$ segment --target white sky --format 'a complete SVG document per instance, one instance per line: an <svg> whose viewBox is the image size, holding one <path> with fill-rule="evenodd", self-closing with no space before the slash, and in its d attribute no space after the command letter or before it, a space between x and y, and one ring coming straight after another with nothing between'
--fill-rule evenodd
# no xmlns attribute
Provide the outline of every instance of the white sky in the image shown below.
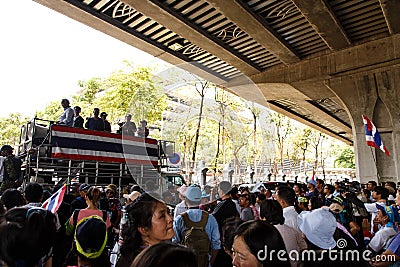
<svg viewBox="0 0 400 267"><path fill-rule="evenodd" d="M2 1L2 8L3 12L0 18L0 70L1 94L0 117L6 116L12 112L18 112L33 118L36 110L41 110L51 101L71 96L79 90L77 84L79 80L87 80L93 77L103 77L123 67L123 60L128 60L142 65L155 64L162 64L160 60L120 41L60 14L31 0L19 0L17 1Z"/></svg>

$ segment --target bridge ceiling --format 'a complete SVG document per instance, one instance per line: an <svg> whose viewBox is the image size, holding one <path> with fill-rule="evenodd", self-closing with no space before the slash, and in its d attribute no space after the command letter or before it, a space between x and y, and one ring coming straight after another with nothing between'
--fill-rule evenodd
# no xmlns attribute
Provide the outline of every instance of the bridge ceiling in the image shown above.
<svg viewBox="0 0 400 267"><path fill-rule="evenodd" d="M159 57L171 62L195 62L197 68L222 82L228 83L243 74L251 77L276 68L288 67L297 63L392 35L400 32L400 1L395 0L224 0L55 0L36 0L40 3L133 45L135 43L127 41L127 35L142 41L154 48L153 52L138 43L137 47L156 56L165 53L170 57ZM315 94L304 92L304 99L290 99L290 92L283 93L281 98L276 95L273 99L263 92L268 102L279 110L284 110L294 118L301 118L317 128L348 143L352 143L351 123L344 108L327 87ZM116 28L121 32L119 36L103 25L95 22L99 20ZM313 107L327 116L319 116L306 106Z"/></svg>

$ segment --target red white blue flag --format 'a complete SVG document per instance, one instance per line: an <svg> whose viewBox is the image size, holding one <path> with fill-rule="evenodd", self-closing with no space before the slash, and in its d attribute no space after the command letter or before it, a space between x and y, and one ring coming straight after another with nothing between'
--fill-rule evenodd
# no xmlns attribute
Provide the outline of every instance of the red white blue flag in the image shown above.
<svg viewBox="0 0 400 267"><path fill-rule="evenodd" d="M60 189L49 198L42 204L42 208L52 212L52 213L56 213L62 202L66 191L66 184L64 184Z"/></svg>
<svg viewBox="0 0 400 267"><path fill-rule="evenodd" d="M379 133L377 129L373 123L364 115L362 115L363 120L365 128L366 136L366 142L368 146L370 146L381 149L386 155L390 156L390 154L386 147L384 146Z"/></svg>

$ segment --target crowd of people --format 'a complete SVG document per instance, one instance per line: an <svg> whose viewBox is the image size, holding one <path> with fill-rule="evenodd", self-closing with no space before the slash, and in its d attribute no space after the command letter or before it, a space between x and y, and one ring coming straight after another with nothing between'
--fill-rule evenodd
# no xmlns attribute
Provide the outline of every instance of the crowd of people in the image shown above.
<svg viewBox="0 0 400 267"><path fill-rule="evenodd" d="M154 184L142 188L138 185L118 189L114 184L102 187L85 184L74 184L55 214L41 208L42 202L52 194L36 182L28 184L23 191L13 188L5 190L1 195L0 246L1 266L110 266L123 267L186 266L191 267L224 266L338 266L398 266L400 262L400 236L398 227L400 200L400 191L392 181L381 185L371 180L365 187L356 182L350 183L338 182L333 185L326 184L320 179L310 179L306 188L298 184L293 186L281 185L273 189L266 188L262 185L255 189L233 186L227 181L222 181L211 186L183 185L178 187L170 183L167 191L159 194L154 191Z"/></svg>
<svg viewBox="0 0 400 267"><path fill-rule="evenodd" d="M57 124L77 128L85 128L91 130L110 132L112 131L111 123L107 119L108 114L105 112L100 112L100 108L93 108L93 117L86 118L86 123L80 114L82 109L78 106L71 107L68 99L62 99L61 104L64 110L62 114L58 119ZM140 120L139 128L132 120L132 115L128 113L125 117L125 122L118 124L119 128L116 132L122 134L132 136L147 137L149 134L149 129L147 126L147 120Z"/></svg>

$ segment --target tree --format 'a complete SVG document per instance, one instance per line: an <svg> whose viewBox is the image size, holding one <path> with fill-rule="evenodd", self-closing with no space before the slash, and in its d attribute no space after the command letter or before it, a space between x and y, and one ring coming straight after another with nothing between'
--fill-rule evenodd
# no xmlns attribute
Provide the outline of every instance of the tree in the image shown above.
<svg viewBox="0 0 400 267"><path fill-rule="evenodd" d="M291 126L291 120L287 117L281 114L275 112L275 113L272 114L271 120L275 125L275 136L274 140L276 144L279 157L279 161L281 166L282 171L283 169L283 165L284 151L287 140L290 136L292 134L293 130ZM276 168L275 173L277 170Z"/></svg>
<svg viewBox="0 0 400 267"><path fill-rule="evenodd" d="M29 119L28 118L23 116L19 113L11 113L8 117L4 117L0 118L0 144L1 146L7 144L13 146L17 145L20 141L21 126L25 124Z"/></svg>
<svg viewBox="0 0 400 267"><path fill-rule="evenodd" d="M355 157L353 148L349 147L344 148L340 149L339 155L337 157L334 162L335 164L335 166L343 168L355 168Z"/></svg>

